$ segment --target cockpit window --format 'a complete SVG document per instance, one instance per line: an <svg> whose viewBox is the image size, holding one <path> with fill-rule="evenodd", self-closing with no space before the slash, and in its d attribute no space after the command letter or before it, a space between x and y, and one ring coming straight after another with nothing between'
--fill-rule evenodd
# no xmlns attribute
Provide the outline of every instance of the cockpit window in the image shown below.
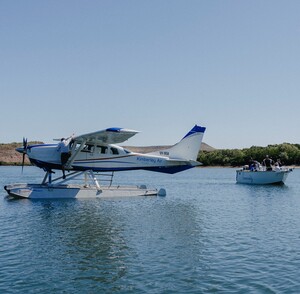
<svg viewBox="0 0 300 294"><path fill-rule="evenodd" d="M93 152L94 148L94 146L92 145L85 145L83 149L82 148L81 152Z"/></svg>

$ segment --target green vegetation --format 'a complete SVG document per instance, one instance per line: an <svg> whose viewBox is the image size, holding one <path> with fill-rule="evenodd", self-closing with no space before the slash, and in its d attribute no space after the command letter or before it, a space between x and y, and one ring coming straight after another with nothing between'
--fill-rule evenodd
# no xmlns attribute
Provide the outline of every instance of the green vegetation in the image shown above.
<svg viewBox="0 0 300 294"><path fill-rule="evenodd" d="M241 149L224 149L216 150L208 152L206 151L202 151L199 153L198 160L203 163L203 166L240 166L248 164L249 160L251 157L255 160L262 162L266 155L268 155L274 160L280 159L283 165L300 165L300 144L296 144L282 143L284 144L273 145L269 145L265 147L252 146L251 148Z"/></svg>

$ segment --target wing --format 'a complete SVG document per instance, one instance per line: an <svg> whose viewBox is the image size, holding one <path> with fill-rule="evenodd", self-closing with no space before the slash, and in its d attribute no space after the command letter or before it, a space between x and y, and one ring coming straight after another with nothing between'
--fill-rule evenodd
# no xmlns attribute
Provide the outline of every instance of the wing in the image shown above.
<svg viewBox="0 0 300 294"><path fill-rule="evenodd" d="M137 131L128 129L120 128L109 128L107 129L98 131L90 133L77 136L74 137L74 141L78 142L82 142L84 141L87 143L96 143L114 144L123 142L127 140L139 132Z"/></svg>

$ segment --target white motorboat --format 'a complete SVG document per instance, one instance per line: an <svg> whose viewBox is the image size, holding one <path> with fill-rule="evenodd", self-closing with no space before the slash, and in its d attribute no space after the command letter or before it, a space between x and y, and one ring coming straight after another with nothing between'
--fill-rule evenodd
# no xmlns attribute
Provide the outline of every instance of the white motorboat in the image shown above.
<svg viewBox="0 0 300 294"><path fill-rule="evenodd" d="M273 184L283 184L287 178L288 174L293 170L290 168L286 168L282 167L280 168L276 168L270 171L267 171L263 169L251 170L245 168L239 169L236 172L236 181L237 183L248 184L256 184L260 185Z"/></svg>
<svg viewBox="0 0 300 294"><path fill-rule="evenodd" d="M61 180L57 183L54 182L59 179L57 179L50 182L46 182L47 176L41 184L30 184L24 183L7 185L4 187L9 195L15 198L42 199L56 199L79 198L118 198L123 197L146 196L165 196L166 192L165 189L148 189L145 185L137 186L115 186L111 185L112 179L108 185L100 185L100 182L92 171L86 171L84 172L75 172L67 176L67 179L58 178ZM81 175L85 176L83 180L80 184L75 182L69 182L73 179L77 179Z"/></svg>

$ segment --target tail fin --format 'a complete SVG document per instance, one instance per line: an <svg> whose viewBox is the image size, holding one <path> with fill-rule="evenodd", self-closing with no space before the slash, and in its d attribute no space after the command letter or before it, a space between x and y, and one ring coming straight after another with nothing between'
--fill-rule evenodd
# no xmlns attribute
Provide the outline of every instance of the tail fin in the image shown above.
<svg viewBox="0 0 300 294"><path fill-rule="evenodd" d="M199 126L195 125L182 139L182 140L168 149L157 151L150 154L170 157L168 158L173 159L191 160L196 161L197 159L198 154L200 150L203 137L206 128L204 127Z"/></svg>

